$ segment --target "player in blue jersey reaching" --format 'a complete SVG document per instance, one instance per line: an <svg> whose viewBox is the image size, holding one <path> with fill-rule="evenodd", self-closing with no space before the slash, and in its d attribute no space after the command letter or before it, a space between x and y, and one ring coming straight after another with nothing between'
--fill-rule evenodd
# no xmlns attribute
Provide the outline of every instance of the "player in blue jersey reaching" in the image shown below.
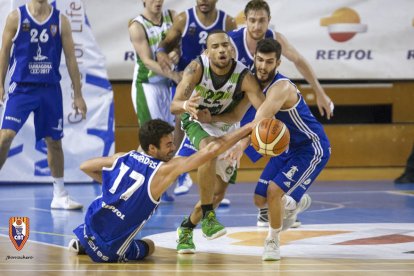
<svg viewBox="0 0 414 276"><path fill-rule="evenodd" d="M60 85L61 76L59 71L62 49L64 53L68 70L74 90L74 99L73 106L77 114L81 113L82 119L86 116L87 108L81 93L80 75L75 55L69 20L45 0L33 0L13 11L8 15L2 38L2 45L0 53L0 102L5 98L4 84L8 65L9 65L10 84L1 122L0 141L0 168L4 165L14 138L24 124L31 112L34 112L34 120L36 140L45 139L47 146L47 158L53 180L54 191L51 209L79 209L83 206L69 197L67 192L64 188L64 158L61 140L63 136L63 112L62 93ZM13 46L12 56L10 54Z"/></svg>
<svg viewBox="0 0 414 276"><path fill-rule="evenodd" d="M276 71L281 62L281 46L276 40L270 38L259 41L256 49L255 60L256 76L266 95L266 100L257 111L255 121L267 118L275 117L285 123L290 132L291 138L288 151L270 159L261 176L256 187L254 200L257 207L262 208L267 205L269 209L269 232L266 239L262 260L280 260L279 234L282 229L287 229L295 222L297 214L309 208L311 201L306 192L327 163L331 152L330 144L321 124L314 117L297 87L287 78Z"/></svg>
<svg viewBox="0 0 414 276"><path fill-rule="evenodd" d="M281 62L281 55L282 49L280 44L272 38L267 38L258 42L254 58L254 63L256 70L256 77L267 98L258 109L256 114L255 110L248 116L257 122L264 118L270 118L275 117L283 122L290 131L290 138L289 149L280 155L270 159L258 181L255 191L254 202L257 207L262 208L267 205L269 216L269 232L266 238L262 260L280 260L280 245L279 236L281 231L289 229L295 221L298 214L309 208L311 201L310 197L305 193L325 166L329 159L331 150L329 141L321 125L314 117L297 87L287 78L276 71ZM233 113L214 115L208 120L233 122L239 121L244 112L236 112L245 108L241 102L235 109ZM246 138L241 141L242 149L248 146L250 139Z"/></svg>
<svg viewBox="0 0 414 276"><path fill-rule="evenodd" d="M140 260L152 254L154 250L154 243L148 239L134 240L134 238L154 212L160 202L160 197L169 187L180 174L192 170L214 158L231 147L237 142L251 133L254 123L245 125L244 127L220 137L209 143L199 151L189 157L173 157L175 149L173 138L174 127L161 120L157 119L148 121L140 129L139 137L143 153L133 151L126 153L119 153L112 156L93 159L85 162L81 165L81 169L95 180L102 183L102 194L90 204L83 223L73 231L78 238L72 240L69 245L69 250L79 254L86 253L94 262L121 262L133 260Z"/></svg>
<svg viewBox="0 0 414 276"><path fill-rule="evenodd" d="M237 59L250 69L254 70L254 55L258 41L264 38L273 38L281 44L282 48L282 55L294 64L297 69L311 86L315 92L316 96L316 100L320 114L329 120L333 115L333 103L321 86L311 66L306 60L280 32L269 29L269 25L271 17L270 8L267 2L262 0L251 0L246 5L244 11L244 19L246 26L230 32L229 35L235 47L236 60ZM267 207L265 205L259 212L257 218L257 226L268 227L268 222ZM246 155L254 162L262 157L250 146L245 151ZM255 110L251 107L241 121L242 126L245 122L249 122L254 118ZM297 221L295 227L299 226L301 222Z"/></svg>

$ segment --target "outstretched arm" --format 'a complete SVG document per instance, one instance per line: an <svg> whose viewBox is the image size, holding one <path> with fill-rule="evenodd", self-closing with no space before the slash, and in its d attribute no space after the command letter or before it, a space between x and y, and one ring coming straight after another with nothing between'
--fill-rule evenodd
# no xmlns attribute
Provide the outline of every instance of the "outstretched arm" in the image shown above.
<svg viewBox="0 0 414 276"><path fill-rule="evenodd" d="M297 69L311 86L316 94L318 108L321 116L326 116L329 120L333 115L333 105L332 101L326 93L320 84L310 64L306 60L288 41L281 33L276 33L276 37L277 41L281 44L282 48L282 54L289 60L294 63Z"/></svg>
<svg viewBox="0 0 414 276"><path fill-rule="evenodd" d="M74 107L76 114L82 113L82 120L86 118L87 107L82 95L81 89L80 74L74 50L74 46L70 24L65 15L61 15L61 34L63 50L65 55L66 63L67 68L71 79L74 91Z"/></svg>
<svg viewBox="0 0 414 276"><path fill-rule="evenodd" d="M253 123L249 123L242 127L221 137L218 137L190 157L177 157L161 166L153 180L156 183L160 182L160 185L152 185L151 190L154 198L159 198L164 191L170 186L179 175L197 168L208 161L216 157L227 150L244 137L250 135L255 124Z"/></svg>
<svg viewBox="0 0 414 276"><path fill-rule="evenodd" d="M0 52L0 105L2 104L4 96L4 84L10 57L10 53L13 42L12 40L15 35L17 31L19 17L19 13L15 10L9 14L6 20L6 23L2 37L2 44Z"/></svg>
<svg viewBox="0 0 414 276"><path fill-rule="evenodd" d="M86 174L96 181L100 183L102 183L102 168L105 167L111 167L112 165L118 157L126 153L117 153L111 156L105 157L101 157L88 160L84 162L80 165L80 169Z"/></svg>
<svg viewBox="0 0 414 276"><path fill-rule="evenodd" d="M296 96L296 88L287 81L280 81L269 88L266 95L266 99L264 103L260 107L257 111L254 121L257 122L265 118L273 118L276 113L280 110L283 105L288 99L290 93L294 93Z"/></svg>

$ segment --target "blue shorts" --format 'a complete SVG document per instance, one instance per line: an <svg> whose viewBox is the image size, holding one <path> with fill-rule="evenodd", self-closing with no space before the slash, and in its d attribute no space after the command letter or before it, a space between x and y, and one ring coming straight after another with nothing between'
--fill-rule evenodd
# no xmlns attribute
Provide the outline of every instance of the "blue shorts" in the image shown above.
<svg viewBox="0 0 414 276"><path fill-rule="evenodd" d="M255 194L265 197L267 197L267 190L269 182L272 181L283 190L286 194L291 196L295 201L299 202L302 197L325 166L329 159L330 155L330 147L328 143L325 144L320 142L319 143L304 145L295 148L291 148L286 152L278 156L272 157L269 161L261 175L255 190Z"/></svg>
<svg viewBox="0 0 414 276"><path fill-rule="evenodd" d="M149 252L149 248L146 242L141 240L133 240L123 256L119 256L116 252L117 252L118 248L114 248L107 244L103 242L98 238L91 234L89 230L86 228L85 224L82 224L73 231L77 237L84 248L88 256L95 262L126 262L130 260L142 260L147 256Z"/></svg>
<svg viewBox="0 0 414 276"><path fill-rule="evenodd" d="M63 136L63 111L62 94L60 84L23 84L12 83L9 93L8 98L5 103L4 111L1 124L1 129L10 129L18 133L21 128L25 123L31 112L34 112L34 121L36 140L40 140L46 137L50 137L54 140L60 140Z"/></svg>
<svg viewBox="0 0 414 276"><path fill-rule="evenodd" d="M198 151L190 141L187 136L184 136L184 137L179 149L177 151L175 156L188 157L192 155Z"/></svg>

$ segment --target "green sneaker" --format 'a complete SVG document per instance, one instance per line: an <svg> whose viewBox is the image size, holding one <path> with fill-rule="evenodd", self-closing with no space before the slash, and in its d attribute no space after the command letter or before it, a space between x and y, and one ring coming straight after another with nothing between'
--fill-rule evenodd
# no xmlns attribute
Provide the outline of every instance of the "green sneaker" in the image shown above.
<svg viewBox="0 0 414 276"><path fill-rule="evenodd" d="M205 218L202 219L202 228L203 236L207 239L209 240L214 239L226 234L226 230L224 226L216 219L216 216L214 211L208 211L206 214Z"/></svg>
<svg viewBox="0 0 414 276"><path fill-rule="evenodd" d="M177 243L177 252L183 254L193 254L195 251L195 246L193 242L193 229L184 227L180 227L178 228L177 229L177 234L178 238Z"/></svg>

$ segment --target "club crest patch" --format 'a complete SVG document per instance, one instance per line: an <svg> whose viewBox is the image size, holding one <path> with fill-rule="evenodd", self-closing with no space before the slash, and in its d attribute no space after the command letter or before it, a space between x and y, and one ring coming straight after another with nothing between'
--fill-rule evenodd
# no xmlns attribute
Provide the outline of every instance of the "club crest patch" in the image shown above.
<svg viewBox="0 0 414 276"><path fill-rule="evenodd" d="M9 220L9 237L16 249L16 250L20 251L23 248L29 237L29 218L27 217L11 217Z"/></svg>

